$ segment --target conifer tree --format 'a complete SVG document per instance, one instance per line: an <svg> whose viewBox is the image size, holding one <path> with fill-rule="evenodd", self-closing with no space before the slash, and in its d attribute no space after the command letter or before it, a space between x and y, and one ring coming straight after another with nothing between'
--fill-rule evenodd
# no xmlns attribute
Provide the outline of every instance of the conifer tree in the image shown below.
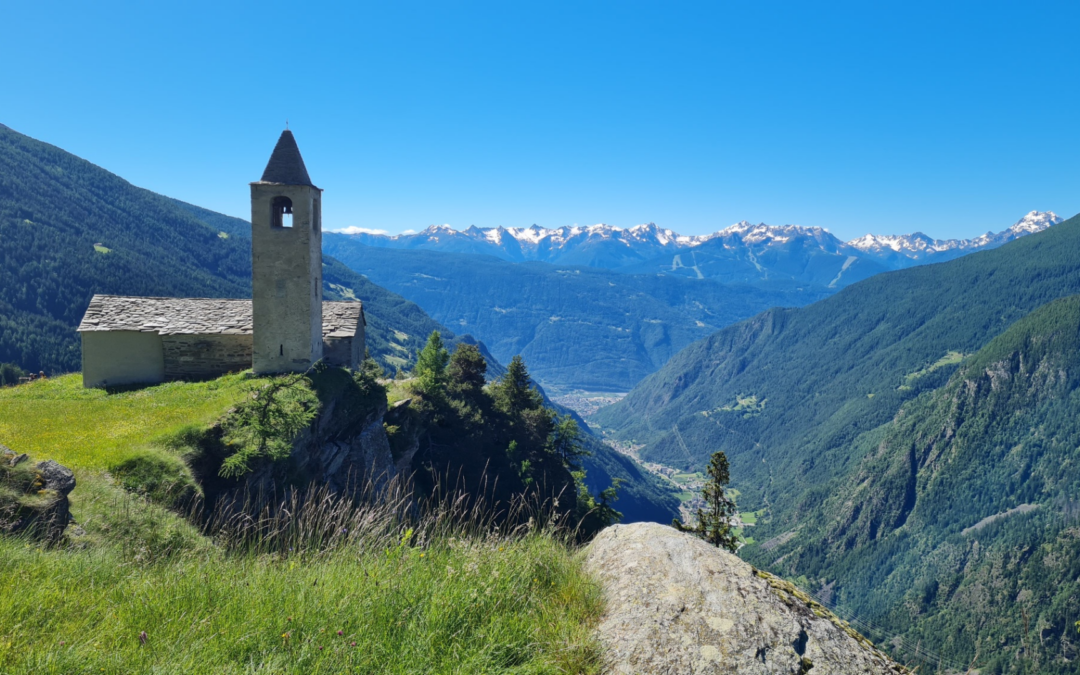
<svg viewBox="0 0 1080 675"><path fill-rule="evenodd" d="M493 393L498 407L504 412L511 415L518 415L524 411L541 408L543 404L543 397L533 387L525 363L520 355L515 355L507 367L507 371L501 379L493 388Z"/></svg>
<svg viewBox="0 0 1080 675"><path fill-rule="evenodd" d="M459 343L449 363L448 374L452 392L467 398L475 398L483 388L486 382L487 363L476 345Z"/></svg>
<svg viewBox="0 0 1080 675"><path fill-rule="evenodd" d="M733 553L738 548L737 538L731 527L731 521L736 511L735 503L725 495L724 487L730 480L728 461L724 452L718 451L713 454L707 470L708 477L702 489L702 495L706 506L697 510L697 524L687 527L676 518L671 525L680 531L693 534L718 547L724 548Z"/></svg>
<svg viewBox="0 0 1080 675"><path fill-rule="evenodd" d="M446 371L450 356L442 341L440 333L436 330L432 332L425 346L419 354L413 374L418 378L418 388L421 392L433 396L438 396L444 393L446 382Z"/></svg>

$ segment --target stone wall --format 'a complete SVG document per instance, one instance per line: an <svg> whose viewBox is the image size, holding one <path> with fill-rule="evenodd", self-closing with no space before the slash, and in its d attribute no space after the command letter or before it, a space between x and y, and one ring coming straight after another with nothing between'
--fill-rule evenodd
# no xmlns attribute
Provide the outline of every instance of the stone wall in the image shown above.
<svg viewBox="0 0 1080 675"><path fill-rule="evenodd" d="M353 360L353 351L352 346L355 338L326 338L323 344L323 358L329 365L351 368L356 368L358 364Z"/></svg>
<svg viewBox="0 0 1080 675"><path fill-rule="evenodd" d="M217 377L226 373L245 370L252 367L252 347L253 341L251 335L232 335L213 334L209 335L168 335L160 337L164 353L164 379L197 379Z"/></svg>

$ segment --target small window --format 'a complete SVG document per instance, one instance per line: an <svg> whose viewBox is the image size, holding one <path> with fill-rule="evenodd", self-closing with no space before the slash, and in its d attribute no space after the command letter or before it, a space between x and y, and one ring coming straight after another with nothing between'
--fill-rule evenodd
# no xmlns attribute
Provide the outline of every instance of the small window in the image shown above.
<svg viewBox="0 0 1080 675"><path fill-rule="evenodd" d="M321 222L321 203L320 198L316 197L313 204L313 209L312 228L315 233L319 233Z"/></svg>
<svg viewBox="0 0 1080 675"><path fill-rule="evenodd" d="M272 201L272 206L271 223L272 227L278 227L291 228L293 224L293 205L290 198L282 196L277 196Z"/></svg>

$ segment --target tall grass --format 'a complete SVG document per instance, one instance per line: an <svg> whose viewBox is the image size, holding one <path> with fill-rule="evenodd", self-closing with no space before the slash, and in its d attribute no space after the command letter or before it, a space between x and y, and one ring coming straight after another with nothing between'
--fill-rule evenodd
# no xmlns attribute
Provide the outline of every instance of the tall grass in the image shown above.
<svg viewBox="0 0 1080 675"><path fill-rule="evenodd" d="M299 493L208 520L207 529L217 546L168 552L137 562L118 547L46 551L15 540L0 540L0 673L502 673L589 673L599 669L599 649L591 632L603 608L600 590L583 572L553 510L516 503L500 514L479 500L452 495L418 502L406 486L391 482L376 503L363 505L317 490ZM520 523L509 531L495 522Z"/></svg>

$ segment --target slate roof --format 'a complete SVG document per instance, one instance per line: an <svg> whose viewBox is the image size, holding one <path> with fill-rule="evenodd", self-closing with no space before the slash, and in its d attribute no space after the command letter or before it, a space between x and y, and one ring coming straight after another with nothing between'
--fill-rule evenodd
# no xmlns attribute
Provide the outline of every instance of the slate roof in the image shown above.
<svg viewBox="0 0 1080 675"><path fill-rule="evenodd" d="M366 323L363 315L361 302L342 302L323 302L323 339L331 338L354 337L357 326L360 322Z"/></svg>
<svg viewBox="0 0 1080 675"><path fill-rule="evenodd" d="M161 335L252 334L252 301L244 299L176 298L99 295L94 295L78 328L77 332L110 331L127 331L154 332ZM357 323L364 320L361 302L328 302L323 302L323 338L351 337L355 334Z"/></svg>
<svg viewBox="0 0 1080 675"><path fill-rule="evenodd" d="M295 185L314 186L310 178L292 132L287 129L280 136L262 176L261 182Z"/></svg>

